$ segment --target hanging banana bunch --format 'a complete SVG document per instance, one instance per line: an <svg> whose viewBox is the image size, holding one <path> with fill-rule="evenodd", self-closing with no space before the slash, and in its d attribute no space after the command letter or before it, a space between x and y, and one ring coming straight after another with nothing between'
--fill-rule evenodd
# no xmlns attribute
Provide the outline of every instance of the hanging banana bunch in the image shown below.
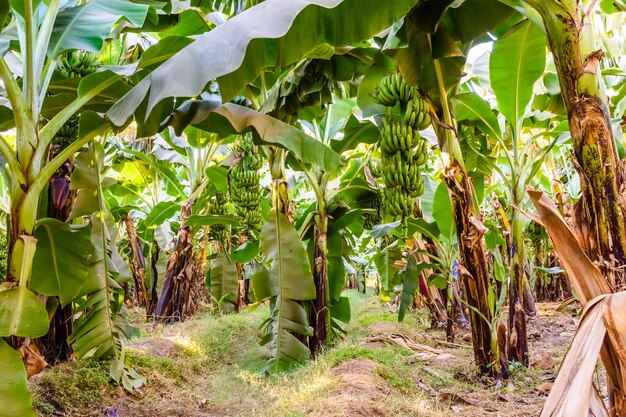
<svg viewBox="0 0 626 417"><path fill-rule="evenodd" d="M91 52L78 50L75 50L63 55L57 65L57 71L65 78L80 78L95 73L101 65L97 55ZM72 143L78 138L79 130L79 115L74 115L63 125L52 140L52 143L62 148Z"/></svg>
<svg viewBox="0 0 626 417"><path fill-rule="evenodd" d="M208 204L208 213L212 215L223 215L227 214L227 209L226 205L228 202L228 195L225 193L217 192L211 199ZM229 225L219 223L212 225L209 232L209 238L220 243L224 249L226 245L230 237Z"/></svg>
<svg viewBox="0 0 626 417"><path fill-rule="evenodd" d="M373 98L379 103L390 109L383 119L379 144L382 156L382 164L376 164L371 162L369 166L373 176L381 179L385 187L381 191L381 200L383 212L393 217L400 217L404 220L415 211L415 199L423 194L424 186L420 167L426 163L428 158L428 142L420 136L420 130L426 129L432 122L428 104L421 98L417 90L405 83L400 74L396 72L385 76L378 85L373 94ZM400 115L392 113L391 108L400 103Z"/></svg>
<svg viewBox="0 0 626 417"><path fill-rule="evenodd" d="M258 153L258 149L254 144L250 135L244 135L236 142L235 151L238 156L238 162L233 167L230 173L230 190L231 198L235 208L235 213L242 219L242 223L247 230L253 233L259 232L263 221L260 209L261 196L260 187L260 178L259 171L263 164L263 157Z"/></svg>
<svg viewBox="0 0 626 417"><path fill-rule="evenodd" d="M380 199L378 195L374 199L368 200L365 204L365 206L372 211L363 213L363 225L364 229L368 230L372 230L374 227L382 222L382 219L380 215Z"/></svg>

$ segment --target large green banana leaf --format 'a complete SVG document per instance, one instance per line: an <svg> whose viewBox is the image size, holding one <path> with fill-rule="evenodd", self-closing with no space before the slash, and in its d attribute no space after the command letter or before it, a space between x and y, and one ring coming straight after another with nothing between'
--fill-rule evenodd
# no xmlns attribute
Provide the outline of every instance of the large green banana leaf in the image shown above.
<svg viewBox="0 0 626 417"><path fill-rule="evenodd" d="M32 405L31 396L28 387L26 373L21 357L0 337L0 373L2 377L0 384L0 417L37 417Z"/></svg>
<svg viewBox="0 0 626 417"><path fill-rule="evenodd" d="M68 340L78 358L90 356L96 359L111 358L111 377L122 384L129 392L143 384L144 380L138 376L134 370L126 367L124 341L132 332L132 328L126 323L122 314L124 295L122 284L129 279L128 266L121 258L116 248L115 239L117 233L107 208L102 189L105 170L104 163L104 148L98 142L92 142L88 150L79 156L72 178L79 193L83 191L92 196L95 204L91 208L93 214L90 221L93 264L76 301L74 329ZM81 215L87 214L87 207L83 206Z"/></svg>
<svg viewBox="0 0 626 417"><path fill-rule="evenodd" d="M388 296L393 290L394 283L396 276L400 269L394 262L401 259L401 253L396 246L388 246L372 257L379 276L381 295Z"/></svg>
<svg viewBox="0 0 626 417"><path fill-rule="evenodd" d="M256 274L251 278L256 300L260 301L269 298L272 304L271 315L261 326L266 330L260 344L269 346L271 358L266 366L266 370L281 370L288 369L299 363L304 363L310 355L310 349L295 336L311 336L314 330L309 326L306 312L299 302L314 299L316 295L311 269L305 249L293 224L280 212L273 210L268 216L260 235L260 249L265 258L271 265L270 269Z"/></svg>
<svg viewBox="0 0 626 417"><path fill-rule="evenodd" d="M227 301L229 303L235 303L238 290L238 277L236 265L235 263L229 260L225 253L221 252L217 256L210 271L210 286L211 296L217 300L222 302L223 307L223 301Z"/></svg>
<svg viewBox="0 0 626 417"><path fill-rule="evenodd" d="M451 99L451 105L457 121L464 122L469 125L475 125L484 133L496 141L502 142L502 133L496 115L492 110L489 104L475 92L466 92L458 94Z"/></svg>
<svg viewBox="0 0 626 417"><path fill-rule="evenodd" d="M533 86L542 74L545 67L546 57L546 38L541 29L530 21L526 20L513 28L506 35L495 42L490 58L490 77L491 85L498 103L498 109L512 125L518 134L521 129L523 120L533 94Z"/></svg>
<svg viewBox="0 0 626 417"><path fill-rule="evenodd" d="M66 8L60 11L56 17L48 48L48 55L53 58L67 50L75 49L99 52L105 39L110 33L112 28L117 21L124 18L134 26L139 27L143 25L152 6L126 0L92 0L79 6Z"/></svg>
<svg viewBox="0 0 626 417"><path fill-rule="evenodd" d="M63 306L68 304L78 295L89 272L89 265L94 262L90 258L88 249L91 245L90 228L85 226L73 226L55 219L43 219L37 222L35 233L37 241L37 249L34 258L31 281L31 287L39 293L49 296L58 296Z"/></svg>
<svg viewBox="0 0 626 417"><path fill-rule="evenodd" d="M12 274L19 279L19 286L13 288L0 291L0 337L8 337L13 335L21 337L39 337L45 335L48 329L48 316L44 305L39 299L28 287L29 279L31 275L32 265L36 247L35 237L23 235L16 242L12 253L18 261L19 267L12 270Z"/></svg>
<svg viewBox="0 0 626 417"><path fill-rule="evenodd" d="M201 94L210 81L217 78L223 98L228 100L237 95L244 86L254 80L266 68L278 68L296 62L320 45L344 46L367 39L389 26L411 10L420 0L398 0L382 2L378 0L269 0L249 9L197 38L193 43L183 49L146 77L129 93L109 111L108 116L115 125L120 126L124 124L147 97L147 114L166 97L195 97ZM172 74L181 75L172 78Z"/></svg>
<svg viewBox="0 0 626 417"><path fill-rule="evenodd" d="M300 161L318 166L326 172L333 173L339 171L343 163L340 155L329 147L309 136L301 130L265 114L231 103L227 103L216 108L206 107L199 108L183 105L176 111L169 121L179 133L189 124L193 124L200 129L225 135L242 134L250 128L256 130L255 141L259 144L272 145L288 149ZM199 100L186 102L198 104Z"/></svg>

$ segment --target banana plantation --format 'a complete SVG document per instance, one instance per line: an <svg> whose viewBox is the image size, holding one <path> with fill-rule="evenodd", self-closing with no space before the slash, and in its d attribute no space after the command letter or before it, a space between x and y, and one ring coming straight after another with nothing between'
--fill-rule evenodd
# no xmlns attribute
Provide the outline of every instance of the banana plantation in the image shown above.
<svg viewBox="0 0 626 417"><path fill-rule="evenodd" d="M626 417L626 2L615 0L1 0L0 13L0 417L72 416L144 417L171 416L459 416Z"/></svg>

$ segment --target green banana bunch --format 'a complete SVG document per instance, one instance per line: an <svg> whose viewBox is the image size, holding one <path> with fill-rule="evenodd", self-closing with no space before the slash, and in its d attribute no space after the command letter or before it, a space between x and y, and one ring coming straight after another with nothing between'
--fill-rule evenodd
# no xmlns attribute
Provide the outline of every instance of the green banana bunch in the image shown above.
<svg viewBox="0 0 626 417"><path fill-rule="evenodd" d="M393 163L384 164L382 179L383 178L387 187L392 188L401 187L410 194L411 191L416 189L421 184L422 180L421 174L418 166L406 162L402 162L398 164Z"/></svg>
<svg viewBox="0 0 626 417"><path fill-rule="evenodd" d="M90 52L78 50L74 50L63 55L57 65L57 71L65 78L78 78L87 76L97 71L101 65L96 54ZM79 137L79 115L74 115L63 125L52 140L53 144L64 147L74 142ZM47 120L43 119L42 122L47 123Z"/></svg>
<svg viewBox="0 0 626 417"><path fill-rule="evenodd" d="M84 77L93 73L96 72L101 65L96 54L86 51L78 50L74 50L62 56L57 67L57 69L63 77L68 78Z"/></svg>
<svg viewBox="0 0 626 417"><path fill-rule="evenodd" d="M401 75L398 72L386 75L376 87L372 94L372 98L381 105L388 107L393 107L398 101L402 102L406 102L412 99L415 95L415 91L412 87L405 83Z"/></svg>
<svg viewBox="0 0 626 417"><path fill-rule="evenodd" d="M375 226L382 223L382 218L380 215L380 210L381 204L380 195L376 195L376 197L371 199L364 202L364 207L371 210L365 212L363 215L363 225L364 229L368 230L372 230Z"/></svg>
<svg viewBox="0 0 626 417"><path fill-rule="evenodd" d="M382 192L382 207L386 213L394 217L399 216L408 217L413 213L415 206L415 202L413 198L405 193L401 188L385 188Z"/></svg>
<svg viewBox="0 0 626 417"><path fill-rule="evenodd" d="M239 160L237 164L232 167L230 174L230 186L231 196L235 209L236 215L242 219L242 223L248 230L256 232L260 230L263 220L260 211L261 194L260 189L260 177L258 170L262 168L264 160L253 143L251 136L245 135L238 140L235 146L235 152L238 154Z"/></svg>
<svg viewBox="0 0 626 417"><path fill-rule="evenodd" d="M408 102L404 116L404 123L418 130L423 130L432 124L432 118L429 111L429 105L418 96Z"/></svg>
<svg viewBox="0 0 626 417"><path fill-rule="evenodd" d="M53 138L52 141L53 144L62 145L66 146L74 142L78 138L79 134L79 117L76 115L74 115L65 123Z"/></svg>
<svg viewBox="0 0 626 417"><path fill-rule="evenodd" d="M214 197L212 197L208 204L208 213L214 215L223 215L227 213L227 209L226 205L228 202L228 195L225 193L217 192ZM210 227L209 236L210 239L217 241L224 245L230 239L230 233L229 226L225 224L215 224Z"/></svg>
<svg viewBox="0 0 626 417"><path fill-rule="evenodd" d="M375 177L381 178L385 186L381 193L381 208L384 213L394 217L400 216L404 219L415 211L415 199L424 193L424 184L420 167L427 162L429 149L427 141L421 137L420 130L427 128L432 122L429 105L418 94L416 90L406 84L398 73L394 73L383 78L375 90L374 97L379 103L389 107L395 106L399 100L404 113L399 117L395 116L390 112L383 118L379 143L382 156L382 166L376 166L369 160L370 170ZM371 223L369 219L365 219L364 225Z"/></svg>
<svg viewBox="0 0 626 417"><path fill-rule="evenodd" d="M383 127L381 133L380 147L384 154L389 155L393 155L399 152L406 152L420 142L421 138L419 132L411 127L401 123L391 121L386 118L383 123Z"/></svg>
<svg viewBox="0 0 626 417"><path fill-rule="evenodd" d="M423 165L427 162L428 158L428 150L429 152L428 142L425 140L421 140L419 144L415 147L411 148L407 154L407 160L419 166Z"/></svg>

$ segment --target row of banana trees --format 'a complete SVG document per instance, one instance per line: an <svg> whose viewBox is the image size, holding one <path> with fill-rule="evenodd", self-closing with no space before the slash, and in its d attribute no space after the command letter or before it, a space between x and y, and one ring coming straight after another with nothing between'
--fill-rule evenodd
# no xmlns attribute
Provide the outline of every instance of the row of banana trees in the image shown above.
<svg viewBox="0 0 626 417"><path fill-rule="evenodd" d="M270 315L263 325L262 343L270 349L267 371L288 369L329 347L350 317L349 299L342 295L351 258L363 254L376 266L381 298L397 298L400 321L412 306L425 302L436 325L445 324L451 339L455 325L470 324L476 365L480 373L506 379L511 360L528 366L526 315L534 313L532 283L540 288L548 279L563 283L564 293L572 295L560 267L574 277L578 272L566 261L561 239L548 227L553 249L540 229L530 239L532 225L523 214L539 201L525 191L531 185L557 198L556 215L567 215L583 255L599 264L597 296L622 289L625 242L620 194L622 177L611 112L624 114L624 94L619 47L603 60L597 43L620 39L617 6L603 3L602 13L589 12L581 2L468 0L459 2L341 0L240 2L224 1L161 2L101 0L83 2L18 0L0 5L1 141L6 202L7 272L0 296L0 369L6 377L0 384L0 415L34 415L26 379L46 364L72 356L111 359L111 377L132 392L145 382L125 361L125 340L134 333L124 318L127 304L142 305L148 318L165 324L190 318L202 302L212 301L221 312L269 301ZM379 144L385 109L372 97L378 83L388 73L399 73L426 103L434 125L422 134L430 140L430 159L422 175L426 190L405 223L383 212L373 169L381 158ZM609 376L612 405L621 410L623 392L618 365ZM493 50L468 64L467 55L476 44L493 43ZM596 26L612 27L618 34L613 39L595 34L592 15ZM572 277L578 299L585 302L591 298Z"/></svg>

